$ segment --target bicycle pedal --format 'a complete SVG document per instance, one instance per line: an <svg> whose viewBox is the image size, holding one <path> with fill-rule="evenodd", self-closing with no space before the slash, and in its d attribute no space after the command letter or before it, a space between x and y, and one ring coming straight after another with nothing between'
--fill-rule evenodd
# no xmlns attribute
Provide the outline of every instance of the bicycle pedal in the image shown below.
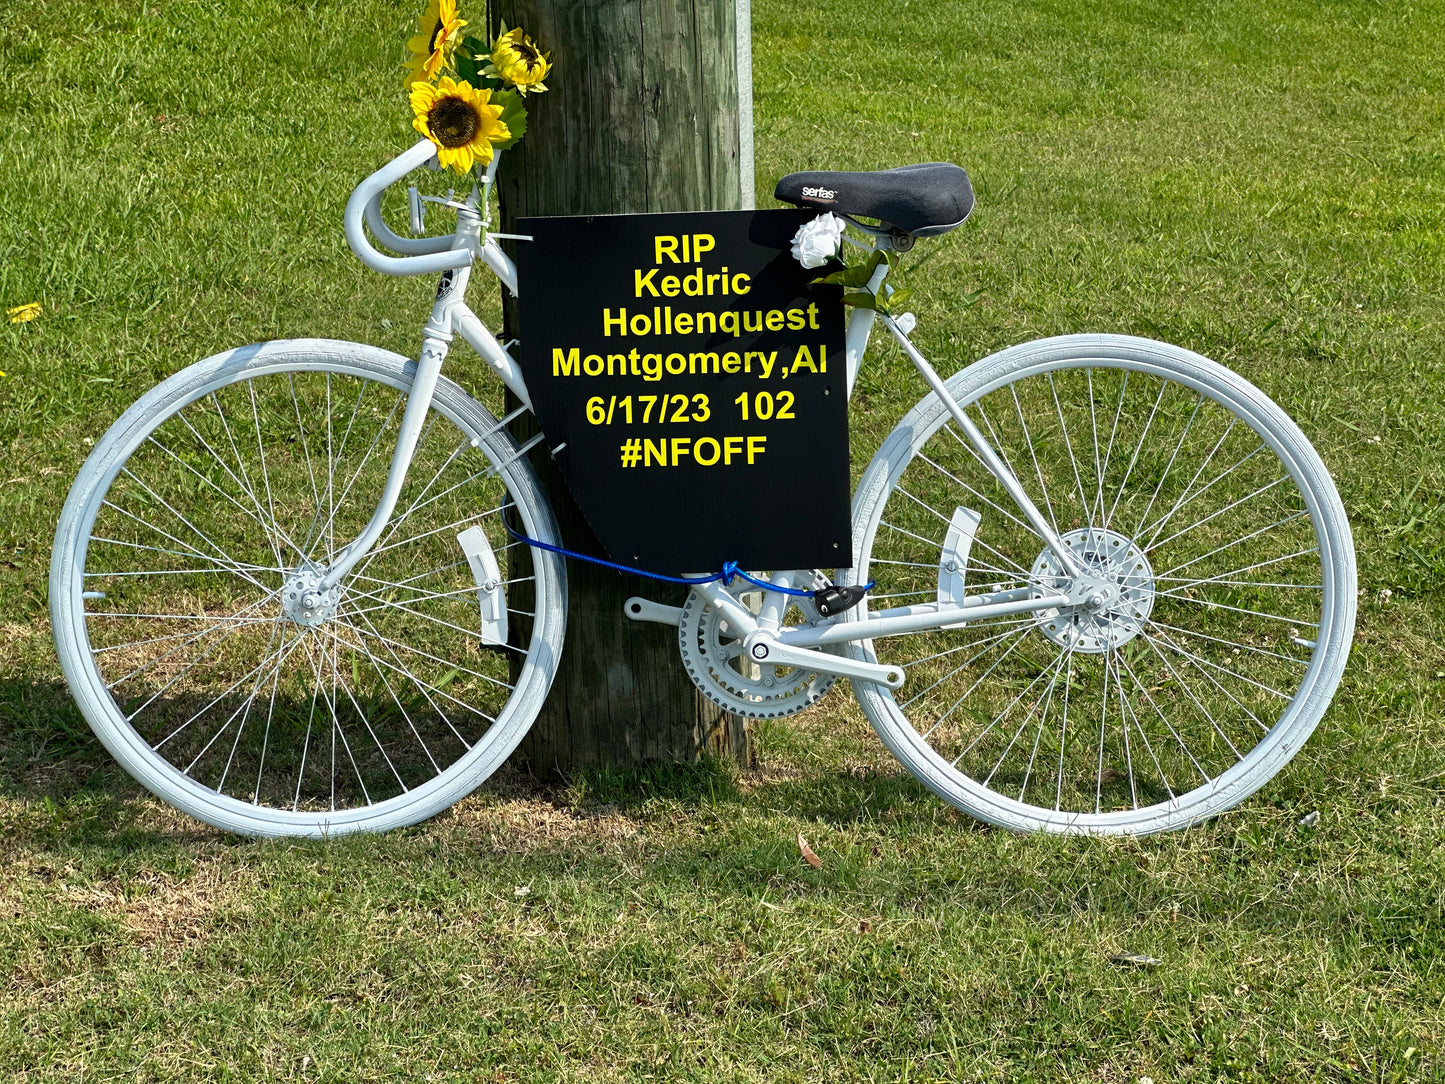
<svg viewBox="0 0 1445 1084"><path fill-rule="evenodd" d="M830 617L843 613L860 603L866 595L868 588L860 585L843 587L831 585L824 589L814 592L813 597L821 616Z"/></svg>

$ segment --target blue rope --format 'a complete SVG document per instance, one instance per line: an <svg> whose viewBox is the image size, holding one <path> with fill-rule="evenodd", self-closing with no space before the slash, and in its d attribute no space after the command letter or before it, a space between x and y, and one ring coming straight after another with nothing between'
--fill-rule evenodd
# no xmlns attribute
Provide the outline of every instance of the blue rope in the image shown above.
<svg viewBox="0 0 1445 1084"><path fill-rule="evenodd" d="M780 592L788 596L814 598L814 590L797 589L776 585L756 578L740 568L736 562L729 561L724 564L721 571L710 576L693 578L672 576L649 571L573 551L528 537L513 529L503 514L502 520L503 526L513 538L535 548L623 573L636 575L664 582L685 585L699 585L721 581L728 587L736 576L763 589ZM866 589L874 585L871 580Z"/></svg>

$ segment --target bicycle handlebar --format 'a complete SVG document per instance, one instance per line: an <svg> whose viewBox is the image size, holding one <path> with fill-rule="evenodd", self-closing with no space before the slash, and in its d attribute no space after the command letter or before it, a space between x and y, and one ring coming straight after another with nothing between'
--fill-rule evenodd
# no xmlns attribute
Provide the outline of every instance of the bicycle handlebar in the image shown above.
<svg viewBox="0 0 1445 1084"><path fill-rule="evenodd" d="M401 238L388 228L382 218L379 206L381 194L386 188L426 162L435 154L435 146L429 139L421 139L410 149L389 162L362 181L348 199L344 216L346 238L350 248L365 265L382 273L395 276L426 275L469 265L475 256L468 248L453 248L454 238L450 236L414 239ZM367 240L363 223L369 226L383 245L405 255L389 256L381 253Z"/></svg>

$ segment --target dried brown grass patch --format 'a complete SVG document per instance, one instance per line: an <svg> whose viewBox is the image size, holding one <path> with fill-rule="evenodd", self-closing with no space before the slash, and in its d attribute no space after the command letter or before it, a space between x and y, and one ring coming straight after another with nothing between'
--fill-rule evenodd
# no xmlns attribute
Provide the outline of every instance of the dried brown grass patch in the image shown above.
<svg viewBox="0 0 1445 1084"><path fill-rule="evenodd" d="M506 850L531 850L552 847L559 843L592 845L616 844L635 839L639 834L637 823L612 806L602 806L594 810L573 809L542 796L517 796L491 801L472 799L461 802L444 816L447 827L486 837L496 846Z"/></svg>
<svg viewBox="0 0 1445 1084"><path fill-rule="evenodd" d="M251 881L248 869L214 861L199 866L190 877L182 879L151 870L125 882L114 879L82 887L65 885L59 888L57 899L71 906L116 919L132 944L179 951L202 943L210 937L218 911L235 909Z"/></svg>

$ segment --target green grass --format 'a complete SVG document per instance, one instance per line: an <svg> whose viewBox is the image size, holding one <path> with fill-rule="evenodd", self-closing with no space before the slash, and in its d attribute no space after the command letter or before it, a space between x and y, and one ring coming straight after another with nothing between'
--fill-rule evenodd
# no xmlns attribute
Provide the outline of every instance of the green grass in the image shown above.
<svg viewBox="0 0 1445 1084"><path fill-rule="evenodd" d="M1363 596L1354 655L1335 704L1306 748L1257 797L1207 827L1148 841L1053 840L986 832L911 783L838 692L811 714L759 727L757 772L718 766L593 774L559 789L507 774L432 823L377 839L265 844L227 838L167 811L114 767L68 699L49 642L44 598L51 532L66 490L91 441L144 389L192 360L247 341L300 334L359 339L409 353L433 286L366 273L344 247L339 212L355 181L413 138L393 76L412 4L6 2L0 6L0 308L40 300L42 318L0 331L0 972L0 1073L6 1080L973 1080L1425 1080L1445 1078L1445 651L1441 434L1445 432L1445 6L1418 4L1021 0L1017 3L754 5L759 204L783 172L955 160L971 171L979 210L913 277L921 347L947 371L1012 342L1080 329L1129 332L1176 342L1236 367L1290 410L1333 470L1355 531ZM862 378L854 418L855 472L919 391L901 356L883 350ZM449 371L483 390L477 363L460 353ZM1122 951L1162 961L1142 970L1110 963ZM798 858L799 832L824 860L815 871Z"/></svg>

